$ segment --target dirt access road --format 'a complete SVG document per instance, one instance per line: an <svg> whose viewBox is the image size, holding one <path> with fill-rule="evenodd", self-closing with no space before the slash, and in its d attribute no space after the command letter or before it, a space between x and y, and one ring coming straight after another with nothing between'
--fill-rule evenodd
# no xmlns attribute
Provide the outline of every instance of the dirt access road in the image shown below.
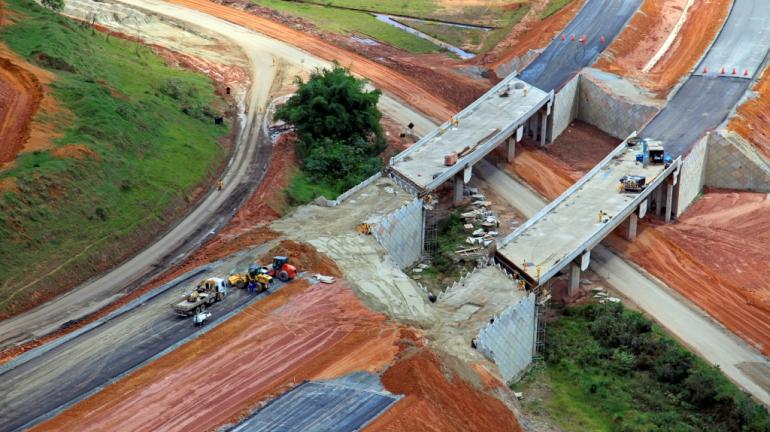
<svg viewBox="0 0 770 432"><path fill-rule="evenodd" d="M270 89L278 66L284 62L309 70L330 64L296 48L242 27L185 7L158 1L123 0L119 2L132 8L166 17L196 28L201 28L222 36L242 49L249 61L252 83L246 102L247 109L235 154L224 175L225 188L222 192L213 191L184 219L173 229L142 253L106 274L22 315L0 322L0 349L35 339L57 330L68 321L76 320L100 309L123 296L133 286L181 262L186 255L200 246L228 222L242 201L254 187L265 171L271 155L271 147L261 140L262 111L268 102ZM380 100L380 107L387 115L403 124L411 122L426 129L424 117L385 93Z"/></svg>

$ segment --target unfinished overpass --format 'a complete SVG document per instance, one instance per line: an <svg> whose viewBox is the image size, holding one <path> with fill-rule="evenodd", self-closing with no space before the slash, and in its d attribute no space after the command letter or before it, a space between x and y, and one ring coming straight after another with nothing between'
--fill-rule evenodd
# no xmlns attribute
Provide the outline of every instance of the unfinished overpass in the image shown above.
<svg viewBox="0 0 770 432"><path fill-rule="evenodd" d="M513 159L515 152L515 144L527 133L545 144L547 126L554 92L545 92L517 78L515 73L508 76L473 103L449 120L422 138L410 148L391 158L388 170L409 190L419 196L430 193L449 180L454 180L454 200L456 204L462 199L463 185L470 180L473 166L498 146L505 143L509 160ZM445 158L456 159L450 161Z"/></svg>
<svg viewBox="0 0 770 432"><path fill-rule="evenodd" d="M681 164L680 156L667 167L663 164L644 164L636 161L641 145L630 145L629 140L634 134L619 145L588 173L559 197L500 242L496 255L497 260L516 277L524 281L529 288L536 288L545 284L554 276L569 266L569 291L571 295L579 284L580 272L589 268L591 250L613 231L625 222L627 239L632 240L636 235L638 218L643 217L652 206L670 222L674 189ZM619 179L626 175L645 176L647 185L639 192L628 192L620 189Z"/></svg>

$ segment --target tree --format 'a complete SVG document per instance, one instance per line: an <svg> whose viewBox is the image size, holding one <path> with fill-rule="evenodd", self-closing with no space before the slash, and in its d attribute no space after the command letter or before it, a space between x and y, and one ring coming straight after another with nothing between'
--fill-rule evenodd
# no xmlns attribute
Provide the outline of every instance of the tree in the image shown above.
<svg viewBox="0 0 770 432"><path fill-rule="evenodd" d="M51 10L57 12L61 11L64 7L65 5L64 0L41 0L42 4L42 5Z"/></svg>
<svg viewBox="0 0 770 432"><path fill-rule="evenodd" d="M380 123L381 114L376 107L381 93L377 90L365 91L366 82L351 75L347 69L335 64L332 68L313 72L306 83L297 77L298 92L276 111L275 118L293 124L299 137L297 155L310 179L317 184L324 184L338 193L360 182L380 169L382 163L378 156L387 145Z"/></svg>
<svg viewBox="0 0 770 432"><path fill-rule="evenodd" d="M294 125L302 143L299 153L301 159L317 144L323 143L325 138L350 146L363 147L364 154L371 155L381 152L385 145L385 139L379 122L381 118L377 105L381 92L377 90L365 91L365 81L353 77L347 69L335 64L332 69L318 70L314 71L306 83L297 77L298 91L288 102L277 110L275 117Z"/></svg>

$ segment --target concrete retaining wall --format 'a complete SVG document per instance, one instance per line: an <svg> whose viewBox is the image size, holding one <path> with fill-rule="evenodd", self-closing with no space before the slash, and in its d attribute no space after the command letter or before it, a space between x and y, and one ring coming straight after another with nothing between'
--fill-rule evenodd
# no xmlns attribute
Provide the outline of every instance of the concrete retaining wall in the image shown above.
<svg viewBox="0 0 770 432"><path fill-rule="evenodd" d="M579 109L578 102L578 91L580 76L576 75L555 95L551 115L551 125L549 138L552 142L567 129L567 128L577 117Z"/></svg>
<svg viewBox="0 0 770 432"><path fill-rule="evenodd" d="M531 363L535 350L536 315L535 310L535 295L531 293L515 304L507 308L490 324L481 330L477 339L477 349L486 357L495 363L498 367L502 376L506 382L511 382L519 379Z"/></svg>
<svg viewBox="0 0 770 432"><path fill-rule="evenodd" d="M578 94L579 98L577 117L581 120L593 125L605 132L619 139L624 139L634 131L638 131L661 109L661 102L653 99L619 76L588 67L580 74Z"/></svg>
<svg viewBox="0 0 770 432"><path fill-rule="evenodd" d="M542 48L539 50L530 50L522 56L513 58L497 66L494 70L495 75L501 79L516 71L521 71L543 52Z"/></svg>
<svg viewBox="0 0 770 432"><path fill-rule="evenodd" d="M761 192L770 192L770 163L762 156L747 142L741 136L729 131L721 131L709 134L706 163L705 186L719 188L746 190Z"/></svg>
<svg viewBox="0 0 770 432"><path fill-rule="evenodd" d="M679 189L675 209L675 216L679 216L685 212L695 200L702 190L705 183L707 149L709 140L707 135L700 140L691 150L687 155L684 155L679 177Z"/></svg>
<svg viewBox="0 0 770 432"><path fill-rule="evenodd" d="M415 199L409 203L373 222L372 233L381 245L388 251L392 258L401 269L405 269L416 262L421 258L423 246L423 199Z"/></svg>

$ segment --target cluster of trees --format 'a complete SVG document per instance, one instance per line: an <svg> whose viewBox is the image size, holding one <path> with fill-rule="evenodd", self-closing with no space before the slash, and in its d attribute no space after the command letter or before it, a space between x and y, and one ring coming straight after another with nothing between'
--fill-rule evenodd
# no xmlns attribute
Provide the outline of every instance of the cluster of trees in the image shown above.
<svg viewBox="0 0 770 432"><path fill-rule="evenodd" d="M299 139L297 154L305 173L315 182L323 183L338 194L362 181L380 169L382 165L379 155L387 145L380 123L381 114L376 107L381 94L378 90L366 91L365 82L352 76L347 69L335 64L332 68L313 72L307 82L297 77L298 92L277 110L275 117L295 126Z"/></svg>
<svg viewBox="0 0 770 432"><path fill-rule="evenodd" d="M754 402L721 375L718 368L710 367L654 328L651 322L639 313L625 310L621 304L608 303L582 306L565 310L567 317L550 326L546 342L546 360L550 366L567 374L579 385L585 396L613 417L614 429L624 431L770 431L770 415L762 406Z"/></svg>

